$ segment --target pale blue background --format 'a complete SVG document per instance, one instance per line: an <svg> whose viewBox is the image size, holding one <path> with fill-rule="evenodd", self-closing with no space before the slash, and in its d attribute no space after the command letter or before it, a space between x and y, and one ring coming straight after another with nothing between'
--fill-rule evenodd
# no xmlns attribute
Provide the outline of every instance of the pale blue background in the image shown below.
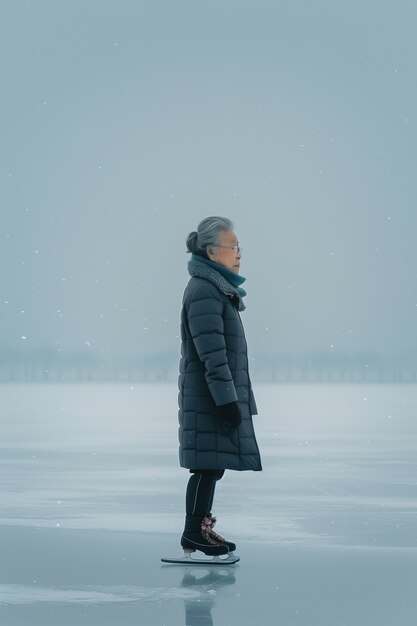
<svg viewBox="0 0 417 626"><path fill-rule="evenodd" d="M1 325L0 347L32 359L36 350L46 349L58 357L76 353L75 361L92 356L109 364L116 358L178 352L179 304L187 280L185 238L207 214L231 216L244 249L241 270L248 293L244 318L251 354L287 354L294 358L318 352L329 358L368 352L385 360L415 358L417 343L416 243L416 5L414 1L238 0L183 1L3 0L0 11L1 125L0 205Z"/></svg>

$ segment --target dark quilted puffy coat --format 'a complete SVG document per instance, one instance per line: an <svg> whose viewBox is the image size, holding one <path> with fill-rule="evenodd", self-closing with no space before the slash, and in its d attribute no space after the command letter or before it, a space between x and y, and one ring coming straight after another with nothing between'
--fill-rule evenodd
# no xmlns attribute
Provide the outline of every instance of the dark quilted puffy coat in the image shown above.
<svg viewBox="0 0 417 626"><path fill-rule="evenodd" d="M205 469L262 470L261 460L253 426L252 415L258 414L248 369L247 346L243 327L239 312L239 298L230 284L216 271L199 263L193 266L202 269L190 278L183 296L181 316L181 355L178 382L179 456L180 466L190 469ZM238 401L242 419L238 427L229 431L222 431L220 418L215 407L233 401Z"/></svg>

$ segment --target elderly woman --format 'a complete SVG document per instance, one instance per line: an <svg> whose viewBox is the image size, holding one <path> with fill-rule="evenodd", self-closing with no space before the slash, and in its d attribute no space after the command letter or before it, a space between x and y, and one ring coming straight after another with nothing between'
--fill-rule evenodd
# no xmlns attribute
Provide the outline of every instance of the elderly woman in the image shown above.
<svg viewBox="0 0 417 626"><path fill-rule="evenodd" d="M216 482L222 478L226 469L240 471L249 470L258 471L263 470L251 416L258 413L248 370L247 344L239 312L246 308L243 301L246 291L239 286L246 280L239 274L242 251L230 220L222 217L208 217L198 224L198 230L190 233L186 239L187 251L192 254L187 267L191 277L184 291L181 315L181 356L178 381L179 456L180 466L188 469L192 475L189 479L186 492L186 509L185 528L180 541L186 555L197 550L214 557L235 551L235 544L224 539L213 530L215 519L211 513Z"/></svg>

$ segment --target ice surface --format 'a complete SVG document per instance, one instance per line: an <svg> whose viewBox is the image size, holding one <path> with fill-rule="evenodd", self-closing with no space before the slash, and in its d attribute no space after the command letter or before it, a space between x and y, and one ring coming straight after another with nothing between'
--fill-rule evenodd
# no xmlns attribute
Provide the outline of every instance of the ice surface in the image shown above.
<svg viewBox="0 0 417 626"><path fill-rule="evenodd" d="M213 513L218 517L217 531L238 543L239 565L219 567L162 565L160 556L180 554L178 542L184 518L184 492L189 473L177 465L177 390L174 384L145 384L0 385L0 492L0 613L9 624L71 624L82 619L84 624L198 625L269 624L382 626L411 624L416 616L417 550L416 516L417 500L417 388L413 385L282 385L254 384L259 414L253 418L264 465L264 472L227 472L217 488Z"/></svg>

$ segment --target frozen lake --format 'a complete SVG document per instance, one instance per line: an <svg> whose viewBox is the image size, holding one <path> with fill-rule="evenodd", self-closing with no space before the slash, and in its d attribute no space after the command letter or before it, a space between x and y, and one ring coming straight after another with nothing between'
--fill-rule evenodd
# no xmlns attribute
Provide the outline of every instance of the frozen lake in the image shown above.
<svg viewBox="0 0 417 626"><path fill-rule="evenodd" d="M0 520L1 557L0 574L0 612L6 624L92 624L219 626L280 623L301 626L364 626L407 625L415 622L417 570L417 389L416 385L253 384L260 415L253 418L263 462L264 472L227 472L217 488L213 511L219 520L215 530L237 542L241 562L235 567L173 566L161 564L160 555L178 555L184 516L184 492L189 473L177 465L177 389L175 384L126 384L0 385L0 429L1 497Z"/></svg>

